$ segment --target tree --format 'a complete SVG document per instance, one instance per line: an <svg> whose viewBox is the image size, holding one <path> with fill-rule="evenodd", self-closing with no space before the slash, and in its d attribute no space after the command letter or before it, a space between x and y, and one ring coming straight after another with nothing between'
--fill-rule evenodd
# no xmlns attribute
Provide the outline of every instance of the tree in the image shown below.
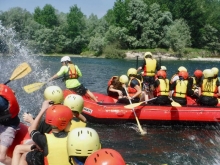
<svg viewBox="0 0 220 165"><path fill-rule="evenodd" d="M44 25L46 28L50 28L50 29L56 26L58 26L58 19L56 14L56 10L55 9L52 5L47 4L43 7L42 11L39 7L35 8L34 15L34 20L40 24Z"/></svg>
<svg viewBox="0 0 220 165"><path fill-rule="evenodd" d="M147 5L141 0L131 0L128 4L127 11L128 15L127 20L129 22L129 26L127 26L127 28L129 31L129 35L134 37L137 39L135 40L140 40L143 32L144 27L144 23L147 21L149 16L148 11ZM139 45L135 46L138 47Z"/></svg>
<svg viewBox="0 0 220 165"><path fill-rule="evenodd" d="M183 19L178 19L180 20L175 20L168 28L165 36L163 40L162 41L163 44L167 46L167 47L172 49L173 51L178 52L179 52L180 56L184 51L184 50L186 47L191 46L191 39L190 32L189 28L187 24Z"/></svg>
<svg viewBox="0 0 220 165"><path fill-rule="evenodd" d="M30 19L32 19L32 15L28 11L18 7L14 8L12 8L8 11L4 12L0 15L0 18L2 22L2 25L6 27L7 28L13 28L17 33L16 38L19 40L23 40L27 39L25 38L26 36L24 30L27 25L28 27L27 21Z"/></svg>
<svg viewBox="0 0 220 165"><path fill-rule="evenodd" d="M160 5L159 5L155 3L149 6L149 18L144 23L144 27L143 32L141 38L140 44L139 45L143 48L155 48L161 46L160 43L163 38L164 38L166 31L167 26L169 26L171 25L173 21L172 18L172 14L169 12L162 12L160 9Z"/></svg>
<svg viewBox="0 0 220 165"><path fill-rule="evenodd" d="M79 35L80 35L82 31L83 32L84 29L85 31L85 21L84 17L85 17L84 15L79 8L75 5L71 7L70 8L70 13L67 14L67 19L68 29L67 33L69 38L73 40Z"/></svg>
<svg viewBox="0 0 220 165"><path fill-rule="evenodd" d="M220 51L220 46L218 34L218 30L213 27L212 26L208 24L209 25L205 25L205 27L201 30L202 36L202 38L200 42L204 45L206 45L205 48L212 51L213 53L215 50Z"/></svg>

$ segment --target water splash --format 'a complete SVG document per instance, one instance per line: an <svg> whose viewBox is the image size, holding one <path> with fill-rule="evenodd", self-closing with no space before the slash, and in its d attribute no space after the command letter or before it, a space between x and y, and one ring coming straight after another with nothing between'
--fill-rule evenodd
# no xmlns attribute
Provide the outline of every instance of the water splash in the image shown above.
<svg viewBox="0 0 220 165"><path fill-rule="evenodd" d="M12 88L15 92L20 105L20 116L24 112L29 112L36 113L39 111L41 104L43 100L43 93L42 91L29 94L25 93L22 87L29 84L37 82L45 82L50 76L48 70L42 70L42 65L38 59L37 61L38 55L31 53L33 52L24 45L25 41L18 41L16 36L16 32L11 28L6 28L0 23L0 50L2 51L0 55L0 66L1 72L0 79L0 83L3 83L7 81L10 77L13 71L20 63L27 62L31 66L32 70L32 72L28 75L21 79L12 81L8 84L7 85ZM27 108L31 106L31 109Z"/></svg>

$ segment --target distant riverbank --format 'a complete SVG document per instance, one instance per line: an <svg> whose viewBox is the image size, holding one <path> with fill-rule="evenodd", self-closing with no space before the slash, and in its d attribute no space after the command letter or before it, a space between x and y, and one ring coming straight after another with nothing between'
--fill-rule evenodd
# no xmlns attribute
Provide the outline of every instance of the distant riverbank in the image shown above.
<svg viewBox="0 0 220 165"><path fill-rule="evenodd" d="M163 54L159 53L157 54L153 54L153 58L157 59L166 60L185 60L200 61L220 61L220 58L210 58L204 57L206 58L201 57L193 58L181 58L172 56L168 54ZM137 59L137 57L140 59L144 59L144 53L142 52L137 53L135 52L127 52L126 55L125 59Z"/></svg>
<svg viewBox="0 0 220 165"><path fill-rule="evenodd" d="M165 54L157 53L158 54L153 54L153 58L157 59L166 60L175 60L173 61L180 60L184 60L201 61L220 61L220 58L213 57L213 58L204 57L190 58L181 58L173 56L169 54ZM65 56L76 57L80 57L97 58L105 58L104 56L100 56L86 55L67 54L40 54L40 56L59 56L61 57L67 55ZM144 59L144 52L126 52L128 53L124 53L126 54L125 59L127 59L136 60L138 56L138 59ZM3 56L2 52L1 54L0 52L0 56Z"/></svg>

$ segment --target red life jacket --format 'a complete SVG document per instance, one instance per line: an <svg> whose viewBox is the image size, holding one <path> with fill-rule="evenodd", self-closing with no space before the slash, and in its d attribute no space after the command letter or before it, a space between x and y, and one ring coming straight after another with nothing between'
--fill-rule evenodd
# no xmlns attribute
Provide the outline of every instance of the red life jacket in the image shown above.
<svg viewBox="0 0 220 165"><path fill-rule="evenodd" d="M13 118L17 116L20 110L19 105L14 93L11 88L10 88L7 86L3 84L0 84L0 95L4 97L4 98L8 100L9 104L9 113L11 114L11 118Z"/></svg>

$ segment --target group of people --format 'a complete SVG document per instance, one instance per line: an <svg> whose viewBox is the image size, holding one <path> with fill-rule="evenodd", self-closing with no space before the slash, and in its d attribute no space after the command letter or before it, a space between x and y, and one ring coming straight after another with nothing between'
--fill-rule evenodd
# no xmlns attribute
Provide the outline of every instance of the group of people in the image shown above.
<svg viewBox="0 0 220 165"><path fill-rule="evenodd" d="M210 69L200 70L199 69L195 70L193 76L189 76L187 69L183 66L180 66L170 80L167 77L167 70L166 66L160 66L156 60L153 57L151 52L146 52L144 60L142 65L138 69L132 68L128 69L127 73L127 80L125 77L126 75L118 76L111 78L108 84L107 91L108 95L117 98L117 103L121 103L125 104L136 103L141 101L145 101L145 104L166 105L170 105L174 101L182 105L187 105L187 97L192 97L198 105L207 106L216 106L218 103L218 98L220 95L220 86L218 78L218 68L214 67ZM142 71L140 74L137 72Z"/></svg>
<svg viewBox="0 0 220 165"><path fill-rule="evenodd" d="M82 96L86 95L96 102L98 102L97 98L85 87L78 81L78 77L82 76L82 74L78 67L72 63L70 57L66 56L61 59L62 66L58 73L52 77L47 81L50 81L58 77L63 76L67 88L76 94L70 94L65 97L61 88L57 86L50 86L45 89L44 94L44 101L40 110L36 118L33 118L31 114L27 113L23 113L23 120L29 123L28 132L29 138L23 140L23 144L18 144L14 149L12 159L6 154L16 137L16 133L19 131L20 121L18 115L20 111L19 105L14 92L11 88L4 84L0 84L0 162L6 165L65 165L69 164L74 165L116 165L114 164L125 165L125 162L120 153L113 149L107 148L101 148L101 145L98 133L92 128L86 127L87 126L76 128L74 126L74 118L77 118L85 123L87 122L85 117L81 113L84 106L84 101Z"/></svg>

